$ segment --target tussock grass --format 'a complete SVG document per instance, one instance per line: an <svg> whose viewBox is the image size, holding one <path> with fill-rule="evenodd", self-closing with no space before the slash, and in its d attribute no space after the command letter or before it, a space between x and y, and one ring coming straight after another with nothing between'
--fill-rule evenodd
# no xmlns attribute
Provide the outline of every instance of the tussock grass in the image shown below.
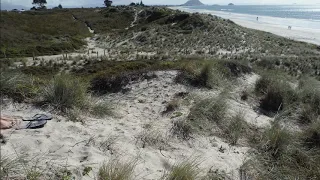
<svg viewBox="0 0 320 180"><path fill-rule="evenodd" d="M134 169L136 165L136 161L130 161L125 163L120 161L116 159L113 159L104 164L99 168L98 176L98 180L131 180L133 177Z"/></svg>
<svg viewBox="0 0 320 180"><path fill-rule="evenodd" d="M33 77L29 76L17 71L2 71L1 73L0 84L1 84L0 88L1 96L6 96L13 99L14 100L20 102L26 100L24 99L29 99L35 97L39 90L39 85L35 80Z"/></svg>
<svg viewBox="0 0 320 180"><path fill-rule="evenodd" d="M226 97L225 97L221 95L221 96L214 98L210 98L202 100L201 100L192 107L188 116L188 121L193 128L192 129L197 131L201 133L210 132L213 126L216 125L220 125L225 122L227 108Z"/></svg>
<svg viewBox="0 0 320 180"><path fill-rule="evenodd" d="M258 179L320 179L320 158L319 151L320 153L319 138L319 122L314 124L310 124L308 128L303 129L302 132L290 132L276 124L274 124L271 128L266 130L262 135L261 140L257 142L258 146L258 152L254 154L252 159L247 162L244 169L251 178Z"/></svg>
<svg viewBox="0 0 320 180"><path fill-rule="evenodd" d="M176 82L193 86L198 87L214 88L219 87L226 87L232 81L239 76L244 74L251 73L251 68L241 63L236 61L226 60L211 60L209 61L202 61L202 63L197 66L190 66L188 65L183 67L180 73L176 78Z"/></svg>
<svg viewBox="0 0 320 180"><path fill-rule="evenodd" d="M248 131L248 125L244 119L244 115L240 112L238 112L238 113L232 116L229 121L228 125L224 129L224 133L231 145L236 145L239 139L245 135L246 134L248 134L247 129Z"/></svg>
<svg viewBox="0 0 320 180"><path fill-rule="evenodd" d="M255 87L255 91L257 95L261 97L259 103L259 107L265 114L272 115L285 109L290 107L292 104L296 102L298 98L296 93L294 89L290 86L290 84L280 77L276 77L270 74L263 74L261 78L256 82Z"/></svg>
<svg viewBox="0 0 320 180"><path fill-rule="evenodd" d="M90 110L90 113L95 116L101 118L108 116L110 116L114 115L113 107L108 103L106 102L102 103L97 103L90 106L92 106Z"/></svg>
<svg viewBox="0 0 320 180"><path fill-rule="evenodd" d="M62 74L55 77L54 78L50 84L45 87L43 91L43 102L48 105L50 105L63 112L66 112L67 109L78 108L86 108L87 95L86 94L86 86L81 80L66 74Z"/></svg>
<svg viewBox="0 0 320 180"><path fill-rule="evenodd" d="M279 126L278 124L274 124L271 128L265 131L262 138L262 143L260 148L264 151L268 153L273 157L276 158L280 157L281 154L287 150L287 146L290 144L292 136L288 131L280 127Z"/></svg>
<svg viewBox="0 0 320 180"><path fill-rule="evenodd" d="M316 121L312 123L303 131L302 135L301 139L302 138L305 144L308 148L316 148L320 150L320 118L318 118L317 121Z"/></svg>
<svg viewBox="0 0 320 180"><path fill-rule="evenodd" d="M138 142L140 143L142 148L146 148L147 146L154 147L160 149L164 149L169 147L169 139L164 136L161 132L157 130L148 129L143 131L136 137Z"/></svg>
<svg viewBox="0 0 320 180"><path fill-rule="evenodd" d="M164 174L162 179L165 180L196 180L200 178L201 178L201 174L202 170L198 167L200 163L198 161L196 158L191 158L193 159L186 160L179 163L173 166L169 171Z"/></svg>
<svg viewBox="0 0 320 180"><path fill-rule="evenodd" d="M320 82L312 78L305 78L307 77L303 78L299 81L298 90L299 99L301 103L301 106L302 110L300 116L300 122L305 124L306 123L310 123L320 115Z"/></svg>

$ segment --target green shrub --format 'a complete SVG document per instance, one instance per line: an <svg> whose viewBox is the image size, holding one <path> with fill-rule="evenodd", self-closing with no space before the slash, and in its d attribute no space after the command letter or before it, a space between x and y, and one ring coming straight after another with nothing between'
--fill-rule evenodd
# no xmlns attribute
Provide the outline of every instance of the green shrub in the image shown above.
<svg viewBox="0 0 320 180"><path fill-rule="evenodd" d="M126 163L119 162L121 161L114 159L112 160L111 160L107 163L103 164L99 169L98 176L98 180L131 180L133 177L134 169L136 165L136 163L135 161L131 161Z"/></svg>
<svg viewBox="0 0 320 180"><path fill-rule="evenodd" d="M81 80L66 74L62 74L55 77L54 78L51 83L44 88L43 95L43 102L56 108L64 112L68 109L77 108L85 108L87 100L86 91L86 86Z"/></svg>
<svg viewBox="0 0 320 180"><path fill-rule="evenodd" d="M195 159L191 159L179 163L175 165L171 168L169 172L166 172L166 173L163 177L164 180L196 180L200 178L201 169L197 166L199 166L199 162Z"/></svg>

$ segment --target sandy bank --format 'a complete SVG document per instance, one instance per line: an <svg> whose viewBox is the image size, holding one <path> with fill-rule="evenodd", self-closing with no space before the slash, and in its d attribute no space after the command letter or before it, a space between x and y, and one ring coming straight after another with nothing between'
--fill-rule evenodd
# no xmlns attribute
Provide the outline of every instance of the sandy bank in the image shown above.
<svg viewBox="0 0 320 180"><path fill-rule="evenodd" d="M304 20L284 18L280 18L263 16L259 16L259 21L255 21L257 16L244 14L231 13L201 9L191 9L184 7L170 7L173 9L178 9L184 11L193 13L195 12L206 13L218 16L227 19L229 19L242 26L249 28L268 32L294 40L306 42L315 44L320 45L320 29L316 27L320 27L319 22L315 22ZM288 26L292 26L292 30L288 30Z"/></svg>

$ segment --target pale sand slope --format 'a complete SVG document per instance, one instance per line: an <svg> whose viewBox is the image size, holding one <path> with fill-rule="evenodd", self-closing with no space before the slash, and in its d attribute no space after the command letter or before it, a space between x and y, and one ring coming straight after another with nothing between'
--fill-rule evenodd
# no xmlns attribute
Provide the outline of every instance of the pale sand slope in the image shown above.
<svg viewBox="0 0 320 180"><path fill-rule="evenodd" d="M195 12L206 13L214 15L221 17L225 19L229 19L242 26L249 28L268 32L291 39L315 44L320 45L320 22L304 20L285 18L280 18L263 16L259 16L259 21L255 21L257 16L244 14L232 13L223 12L217 11L213 11L202 9L191 9L184 7L170 7L173 9L178 9L184 11L193 13ZM292 30L288 30L288 26L292 26Z"/></svg>
<svg viewBox="0 0 320 180"><path fill-rule="evenodd" d="M106 160L117 157L123 160L138 159L138 163L135 172L135 179L159 179L170 165L191 157L199 157L200 167L207 171L211 168L224 170L234 179L238 179L238 169L247 157L249 148L242 145L231 146L223 139L213 136L206 137L195 135L190 141L182 141L171 135L170 131L173 121L186 118L194 98L207 98L218 95L220 91L195 89L174 83L173 81L177 73L176 71L156 72L158 78L128 85L131 90L125 94L120 93L107 95L99 100L114 104L116 116L99 119L83 115L86 124L68 122L65 117L54 115L54 119L47 124L44 128L35 130L7 130L2 132L7 139L7 143L1 146L1 156L17 157L24 154L26 159L30 159L28 166L37 165L50 171L48 167L66 167L76 173L76 179L94 179L97 173L98 167ZM265 116L259 116L248 103L240 101L239 93L244 89L253 86L258 76L253 74L242 77L238 86L234 88L229 101L229 115L241 110L244 114L248 123L262 127L269 126L272 119ZM7 115L13 115L25 117L44 111L28 105L8 103L2 107L1 113ZM188 92L192 95L183 101L177 111L182 113L181 117L171 118L174 114L162 115L168 102L174 98L175 94L181 92ZM152 145L147 144L144 148L140 137L147 137L154 138L156 143ZM93 167L93 172L88 176L82 176L82 172L85 167ZM104 143L110 145L108 148ZM218 150L222 148L224 152Z"/></svg>

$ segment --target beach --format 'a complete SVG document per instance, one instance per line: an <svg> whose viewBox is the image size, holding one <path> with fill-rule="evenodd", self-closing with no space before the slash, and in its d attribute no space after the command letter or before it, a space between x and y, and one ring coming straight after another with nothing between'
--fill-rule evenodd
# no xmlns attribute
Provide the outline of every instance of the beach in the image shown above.
<svg viewBox="0 0 320 180"><path fill-rule="evenodd" d="M205 13L215 15L221 17L225 19L229 19L235 22L235 23L244 27L268 32L294 40L299 41L320 45L320 31L319 26L320 22L304 20L299 19L287 18L282 18L263 16L259 16L259 21L256 20L257 16L253 15L246 14L232 13L219 11L215 11L203 9L193 9L186 7L169 7L172 9L176 9L192 13L198 12L201 13ZM291 26L292 28L290 31L287 26Z"/></svg>

